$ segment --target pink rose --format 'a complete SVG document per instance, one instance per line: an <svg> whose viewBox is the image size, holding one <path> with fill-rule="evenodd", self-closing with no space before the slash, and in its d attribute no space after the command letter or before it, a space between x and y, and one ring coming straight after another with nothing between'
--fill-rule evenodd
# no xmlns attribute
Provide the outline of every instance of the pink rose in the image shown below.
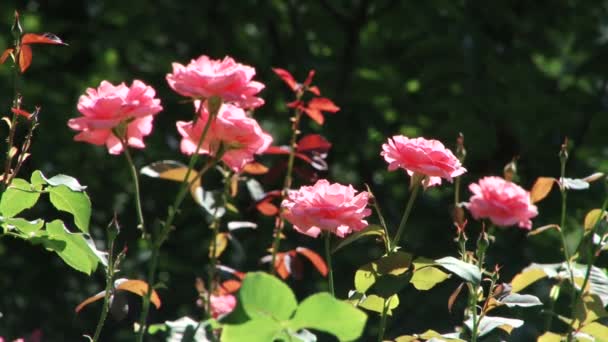
<svg viewBox="0 0 608 342"><path fill-rule="evenodd" d="M234 171L239 172L245 165L254 160L254 154L261 154L272 144L272 137L263 131L256 120L248 116L241 108L229 104L225 104L220 107L217 116L212 123L204 141L199 150L200 154L215 155L221 143L224 150L222 161ZM182 137L181 146L181 152L190 155L194 153L206 123L209 117L209 113L206 106L204 106L196 123L177 121L177 129ZM200 100L194 104L200 107Z"/></svg>
<svg viewBox="0 0 608 342"><path fill-rule="evenodd" d="M211 314L213 318L217 319L228 314L233 311L236 306L237 302L236 297L231 294L217 294L219 295L212 294L210 297L210 302Z"/></svg>
<svg viewBox="0 0 608 342"><path fill-rule="evenodd" d="M350 185L345 186L338 183L330 184L326 179L320 179L312 186L304 186L296 191L290 191L287 197L281 204L283 217L293 224L295 230L301 233L315 238L323 231L331 232L340 237L344 237L350 233L364 229L369 224L363 219L371 214L371 210L367 208L369 195L366 191L356 194L356 190Z"/></svg>
<svg viewBox="0 0 608 342"><path fill-rule="evenodd" d="M516 184L499 177L493 176L480 179L478 183L469 184L469 189L473 194L467 206L469 210L475 219L485 218L489 218L494 225L501 226L510 226L517 223L520 228L531 229L532 223L530 219L538 215L537 207L530 202L530 193Z"/></svg>
<svg viewBox="0 0 608 342"><path fill-rule="evenodd" d="M398 168L402 168L406 170L410 176L416 173L424 175L428 177L425 181L425 187L440 185L442 177L451 182L453 178L463 174L467 171L461 164L457 157L439 141L433 139L429 140L420 137L411 139L401 135L390 137L387 143L382 145L382 150L381 155L389 164L388 169L392 171Z"/></svg>
<svg viewBox="0 0 608 342"><path fill-rule="evenodd" d="M136 79L129 88L123 82L116 87L107 81L102 81L98 89L88 88L85 95L80 96L77 107L78 111L84 116L68 120L68 124L70 128L81 132L74 137L74 141L83 141L97 145L105 144L110 154L120 154L123 149L120 139L116 137L112 130L122 124L127 124L125 133L128 145L137 148L145 148L143 137L149 135L152 130L153 116L163 109L159 99L155 98L155 90L151 87Z"/></svg>
<svg viewBox="0 0 608 342"><path fill-rule="evenodd" d="M198 99L206 99L215 96L222 98L224 102L229 102L244 108L258 107L264 104L264 100L256 96L265 86L261 83L252 80L256 73L254 68L236 62L230 57L226 57L222 60L212 60L208 56L202 55L197 59L190 62L187 66L177 63L172 63L173 73L167 74L166 79L172 89L181 95Z"/></svg>

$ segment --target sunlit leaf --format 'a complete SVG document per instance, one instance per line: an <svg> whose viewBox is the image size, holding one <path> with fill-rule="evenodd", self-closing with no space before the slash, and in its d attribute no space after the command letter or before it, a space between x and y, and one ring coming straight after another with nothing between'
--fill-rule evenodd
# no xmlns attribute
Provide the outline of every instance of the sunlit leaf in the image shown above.
<svg viewBox="0 0 608 342"><path fill-rule="evenodd" d="M30 46L26 45L21 45L18 55L18 62L20 70L23 73L28 69L31 64L32 58L32 51Z"/></svg>
<svg viewBox="0 0 608 342"><path fill-rule="evenodd" d="M418 290L426 291L430 289L447 279L450 276L436 267L434 266L436 265L434 261L430 259L419 257L421 258L416 258L413 262L414 268L414 272L410 282Z"/></svg>
<svg viewBox="0 0 608 342"><path fill-rule="evenodd" d="M538 337L537 342L560 342L566 337L565 335L563 336L555 333L549 332L545 332L544 334Z"/></svg>
<svg viewBox="0 0 608 342"><path fill-rule="evenodd" d="M244 309L248 316L253 319L271 316L278 320L285 320L290 318L297 306L297 301L291 289L284 283L277 278L268 274L261 272L253 272L246 275L239 292L239 298Z"/></svg>
<svg viewBox="0 0 608 342"><path fill-rule="evenodd" d="M71 190L67 185L60 185L58 186L50 186L46 188L50 195L50 201L56 209L67 212L73 215L76 226L82 231L88 233L91 214L91 203L88 195L84 192Z"/></svg>
<svg viewBox="0 0 608 342"><path fill-rule="evenodd" d="M297 83L292 75L287 70L279 68L272 68L273 72L279 76L289 87L290 89L295 91L298 87Z"/></svg>
<svg viewBox="0 0 608 342"><path fill-rule="evenodd" d="M547 277L547 274L541 269L531 269L529 270L525 270L516 275L513 279L511 283L512 288L511 291L515 293L520 291L527 287L533 283L539 280Z"/></svg>
<svg viewBox="0 0 608 342"><path fill-rule="evenodd" d="M589 188L590 184L582 179L561 178L560 181L563 187L570 190L585 190Z"/></svg>
<svg viewBox="0 0 608 342"><path fill-rule="evenodd" d="M45 222L41 219L38 219L31 221L26 220L22 218L6 218L5 223L15 228L21 232L28 235L32 234L40 230L43 226Z"/></svg>
<svg viewBox="0 0 608 342"><path fill-rule="evenodd" d="M434 261L439 265L463 279L474 284L479 284L481 281L481 273L478 267L460 260L453 257L448 256Z"/></svg>
<svg viewBox="0 0 608 342"><path fill-rule="evenodd" d="M377 236L383 238L381 239L386 239L384 230L381 226L377 225L369 225L364 229L356 232L348 236L339 242L337 246L333 249L332 253L334 253L340 249L362 238L370 236Z"/></svg>
<svg viewBox="0 0 608 342"><path fill-rule="evenodd" d="M321 111L317 109L309 108L305 108L304 111L310 118L318 124L321 125L323 125L324 121L324 117Z"/></svg>
<svg viewBox="0 0 608 342"><path fill-rule="evenodd" d="M218 290L219 294L224 295L234 293L239 290L241 286L241 282L236 280L230 279L223 282L219 284Z"/></svg>
<svg viewBox="0 0 608 342"><path fill-rule="evenodd" d="M256 162L253 162L246 164L243 169L243 172L246 173L254 175L260 175L265 174L267 173L269 169L264 165L260 163Z"/></svg>
<svg viewBox="0 0 608 342"><path fill-rule="evenodd" d="M104 297L106 293L105 291L102 291L86 299L82 302L75 308L75 312L78 313L86 306L90 304L103 298L105 298Z"/></svg>
<svg viewBox="0 0 608 342"><path fill-rule="evenodd" d="M581 332L588 334L594 337L600 341L608 337L608 328L606 325L602 324L599 322L591 322L580 329Z"/></svg>
<svg viewBox="0 0 608 342"><path fill-rule="evenodd" d="M511 293L499 299L499 303L506 305L508 307L512 307L516 306L521 307L528 307L541 305L543 304L538 297L534 296L535 295L525 294Z"/></svg>
<svg viewBox="0 0 608 342"><path fill-rule="evenodd" d="M149 286L147 282L140 280L119 279L115 281L115 286L116 290L122 290L130 292L142 297L146 296L149 290ZM150 300L155 306L158 309L161 305L161 301L156 291L152 289Z"/></svg>
<svg viewBox="0 0 608 342"><path fill-rule="evenodd" d="M594 294L587 293L589 294L585 294L582 300L578 300L574 311L574 317L575 321L573 323L575 327L581 325L585 325L595 321L600 318L607 317L608 313L605 309L602 302L600 297Z"/></svg>
<svg viewBox="0 0 608 342"><path fill-rule="evenodd" d="M336 106L331 100L327 98L315 97L308 102L307 107L307 108L317 110L324 112L327 112L334 113L340 110L340 107Z"/></svg>
<svg viewBox="0 0 608 342"><path fill-rule="evenodd" d="M210 258L215 254L215 258L220 257L225 250L228 244L228 234L226 233L219 233L216 235L215 244L215 250L212 245L210 245L208 254Z"/></svg>
<svg viewBox="0 0 608 342"><path fill-rule="evenodd" d="M59 174L47 179L41 172L40 176L44 179L45 183L54 186L64 185L68 187L71 191L79 192L84 191L87 187L80 184L76 178L70 176Z"/></svg>
<svg viewBox="0 0 608 342"><path fill-rule="evenodd" d="M332 146L330 142L325 139L325 138L318 134L308 134L300 139L297 144L297 151L300 152L316 151L319 152L327 152Z"/></svg>
<svg viewBox="0 0 608 342"><path fill-rule="evenodd" d="M67 45L60 38L55 35L51 33L37 34L27 33L22 36L21 40L21 44L46 44L63 45Z"/></svg>
<svg viewBox="0 0 608 342"><path fill-rule="evenodd" d="M268 201L261 201L256 204L256 209L262 214L266 216L273 216L278 215L279 211L278 207Z"/></svg>
<svg viewBox="0 0 608 342"><path fill-rule="evenodd" d="M254 342L263 342L274 341L276 336L283 330L281 323L268 316L259 316L244 323L236 325L234 324L227 324L223 325L221 337L221 342L239 342L243 341Z"/></svg>
<svg viewBox="0 0 608 342"><path fill-rule="evenodd" d="M99 257L91 248L81 233L70 233L65 227L61 220L55 220L46 224L46 230L49 239L45 238L41 241L45 247L50 249L57 253L64 261L67 264L73 268L86 274L90 274L96 269L99 262Z"/></svg>
<svg viewBox="0 0 608 342"><path fill-rule="evenodd" d="M252 222L244 221L230 221L232 222L228 222L227 227L229 231L233 231L241 229L255 229L258 227L256 223Z"/></svg>
<svg viewBox="0 0 608 342"><path fill-rule="evenodd" d="M140 171L141 174L154 178L157 178L179 182L184 182L188 169L188 168L185 164L171 160L163 160L161 161L155 162L144 167ZM192 183L190 189L191 194L196 201L200 200L200 196L198 196L197 191L200 191L201 184L199 174L196 170L191 170L188 176L188 182Z"/></svg>
<svg viewBox="0 0 608 342"><path fill-rule="evenodd" d="M532 203L536 203L540 201L546 197L550 192L552 188L556 181L556 178L546 177L538 177L530 191L530 199Z"/></svg>
<svg viewBox="0 0 608 342"><path fill-rule="evenodd" d="M409 268L411 264L411 254L399 251L385 256L377 260L364 265L357 270L355 274L355 289L361 293L366 293L376 282L381 276L389 275L397 277L403 275ZM389 279L392 281L397 282L402 279Z"/></svg>
<svg viewBox="0 0 608 342"><path fill-rule="evenodd" d="M592 230L595 226L595 225L601 218L605 218L608 214L604 211L601 210L603 209L593 209L586 214L584 221L584 228L587 232L588 231Z"/></svg>
<svg viewBox="0 0 608 342"><path fill-rule="evenodd" d="M40 197L40 192L35 187L31 185L25 180L18 178L13 179L11 184L2 195L0 202L0 213L6 217L13 217L21 212L34 206Z"/></svg>
<svg viewBox="0 0 608 342"><path fill-rule="evenodd" d="M508 318L502 317L488 316L484 316L479 323L478 328L478 336L480 337L484 336L489 333L494 329L499 328L509 333L510 333L513 328L517 328L523 325L524 321L517 319ZM470 329L472 329L473 325L472 317L466 321L465 320L465 325Z"/></svg>
<svg viewBox="0 0 608 342"><path fill-rule="evenodd" d="M297 247L296 249L297 253L298 253L306 257L323 276L326 276L328 272L328 269L326 264L322 257L320 256L315 252L307 248L301 247Z"/></svg>
<svg viewBox="0 0 608 342"><path fill-rule="evenodd" d="M359 307L375 312L382 313L384 307L385 299L375 294L372 294L367 296L360 302ZM386 299L388 307L387 308L387 314L392 317L392 310L399 306L399 298L396 293L390 297Z"/></svg>
<svg viewBox="0 0 608 342"><path fill-rule="evenodd" d="M8 57L9 56L13 53L14 49L12 48L8 48L10 49L6 49L0 56L0 64L4 64L4 63Z"/></svg>

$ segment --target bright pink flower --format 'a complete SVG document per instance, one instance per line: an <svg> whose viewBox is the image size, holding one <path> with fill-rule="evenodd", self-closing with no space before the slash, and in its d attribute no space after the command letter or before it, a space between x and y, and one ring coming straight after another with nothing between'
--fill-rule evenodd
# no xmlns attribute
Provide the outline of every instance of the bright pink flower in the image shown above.
<svg viewBox="0 0 608 342"><path fill-rule="evenodd" d="M415 173L427 176L425 183L425 187L440 185L442 178L451 182L453 178L463 174L467 171L461 164L457 157L439 141L433 139L429 140L420 137L411 139L401 135L390 137L387 143L382 145L382 150L381 155L389 164L388 169L392 171L398 168L402 168L406 170L410 176Z"/></svg>
<svg viewBox="0 0 608 342"><path fill-rule="evenodd" d="M236 297L231 294L221 294L217 295L213 294L210 297L210 304L212 317L216 319L226 315L233 311L236 306L237 302Z"/></svg>
<svg viewBox="0 0 608 342"><path fill-rule="evenodd" d="M477 183L469 184L469 189L473 194L467 206L469 210L475 219L485 218L489 218L493 224L500 226L509 226L517 224L522 228L531 229L532 223L530 219L538 215L537 207L530 202L530 193L516 184L499 177L492 176L482 178Z"/></svg>
<svg viewBox="0 0 608 342"><path fill-rule="evenodd" d="M217 114L198 153L215 155L221 143L224 150L222 161L236 172L241 171L244 166L254 160L254 154L261 154L272 144L272 137L263 131L256 120L248 116L241 108L228 104L223 104ZM193 154L195 150L209 117L209 113L205 105L196 123L177 121L177 129L182 137L181 146L181 151L189 155ZM199 106L201 102L197 101L194 105Z"/></svg>
<svg viewBox="0 0 608 342"><path fill-rule="evenodd" d="M172 63L173 73L167 74L166 79L172 89L181 95L198 99L206 99L215 96L222 98L224 102L232 103L242 108L247 108L258 107L264 104L264 100L256 96L265 86L261 83L252 80L256 73L254 68L236 62L230 57L226 57L222 60L212 60L208 56L202 55L197 59L190 62L187 66L177 63Z"/></svg>
<svg viewBox="0 0 608 342"><path fill-rule="evenodd" d="M366 191L358 193L351 185L345 186L338 183L330 184L326 179L320 179L312 186L304 186L296 191L290 191L287 197L281 204L283 211L282 216L293 224L295 230L301 233L315 238L323 231L331 232L340 237L344 237L350 233L364 229L369 224L363 219L371 214L371 210L367 208L369 195Z"/></svg>
<svg viewBox="0 0 608 342"><path fill-rule="evenodd" d="M155 90L151 87L136 79L129 88L123 82L117 86L103 80L97 89L88 88L85 95L80 96L77 109L84 116L68 120L68 127L81 132L75 136L74 140L86 142L97 145L106 145L111 154L121 154L123 146L112 130L122 124L127 124L126 137L129 146L137 148L145 148L143 137L149 135L152 130L153 116L162 110L159 99L155 98Z"/></svg>

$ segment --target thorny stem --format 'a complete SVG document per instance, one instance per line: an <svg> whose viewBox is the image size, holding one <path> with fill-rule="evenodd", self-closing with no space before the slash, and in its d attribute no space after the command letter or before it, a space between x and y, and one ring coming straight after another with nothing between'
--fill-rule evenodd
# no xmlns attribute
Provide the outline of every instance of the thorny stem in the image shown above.
<svg viewBox="0 0 608 342"><path fill-rule="evenodd" d="M300 133L299 128L299 124L301 119L302 113L301 109L296 109L294 117L292 117L292 135L290 143L290 151L287 166L287 170L284 181L282 192L281 200L287 196L287 192L290 188L292 184L292 176L297 144L297 138ZM281 231L284 224L284 219L281 217L275 221L274 238L272 246L272 256L270 266L270 272L274 275L276 272L275 266L276 256L279 250L281 237ZM300 100L302 93L298 93L295 100Z"/></svg>
<svg viewBox="0 0 608 342"><path fill-rule="evenodd" d="M114 271L114 259L113 255L114 245L114 238L109 238L110 241L108 255L108 264L106 272L106 283L104 299L102 310L95 332L93 339L93 342L97 342L98 341L108 313L110 304L110 299L112 295L113 285ZM109 236L112 233L108 233Z"/></svg>
<svg viewBox="0 0 608 342"><path fill-rule="evenodd" d="M416 197L421 184L421 178L414 174L411 178L411 182L413 182L412 187L408 201L403 215L401 220L396 234L393 240L393 246L391 246L391 251L395 251L399 244L404 231Z"/></svg>
<svg viewBox="0 0 608 342"><path fill-rule="evenodd" d="M135 195L135 200L136 208L138 219L138 229L142 230L142 234L145 238L146 232L141 202L141 197L139 179L137 170L132 158L128 145L127 137L120 137L124 152L131 174L134 185Z"/></svg>
<svg viewBox="0 0 608 342"><path fill-rule="evenodd" d="M190 159L187 171L172 205L168 209L168 214L161 227L155 240L153 240L151 262L147 277L148 283L148 292L143 298L142 309L139 324L139 330L135 341L142 342L147 329L147 320L150 304L150 299L152 294L161 246L166 240L171 229L173 222L189 188L189 183L190 175L199 157L199 151L203 143L211 125L217 114L221 105L221 102L218 106L214 107L215 112L210 111L209 116L195 150ZM202 100L199 109L199 115L203 108L204 104ZM212 158L209 163L215 163L218 158ZM210 168L203 168L204 172Z"/></svg>
<svg viewBox="0 0 608 342"><path fill-rule="evenodd" d="M333 274L333 269L331 257L330 240L331 242L331 232L326 232L325 235L325 246L326 262L328 266L328 277L329 289L332 296L335 297L334 283Z"/></svg>
<svg viewBox="0 0 608 342"><path fill-rule="evenodd" d="M11 123L7 140L7 148L5 164L4 170L3 187L5 190L10 184L11 179L10 174L12 161L11 150L13 146L15 133L17 124L17 114L13 112L12 116ZM13 86L14 90L13 107L20 109L19 80L19 69L16 60L13 64ZM20 47L20 38L17 37L15 40L15 45L16 49L14 53L16 57L18 53L17 49Z"/></svg>

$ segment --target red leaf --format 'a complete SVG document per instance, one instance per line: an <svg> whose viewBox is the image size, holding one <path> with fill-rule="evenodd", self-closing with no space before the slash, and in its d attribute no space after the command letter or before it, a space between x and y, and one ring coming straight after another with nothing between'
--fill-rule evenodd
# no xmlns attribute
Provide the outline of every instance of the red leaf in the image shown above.
<svg viewBox="0 0 608 342"><path fill-rule="evenodd" d="M310 164L313 163L313 160L309 157L306 155L302 153L296 153L295 156Z"/></svg>
<svg viewBox="0 0 608 342"><path fill-rule="evenodd" d="M17 108L11 108L11 111L15 114L23 116L29 119L31 118L32 114L24 110Z"/></svg>
<svg viewBox="0 0 608 342"><path fill-rule="evenodd" d="M22 45L29 44L46 44L63 45L67 45L60 38L55 35L51 33L45 33L41 35L32 33L28 33L23 35L21 42Z"/></svg>
<svg viewBox="0 0 608 342"><path fill-rule="evenodd" d="M25 72L28 67L30 66L32 59L32 52L31 48L27 45L22 45L19 53L18 60L21 72Z"/></svg>
<svg viewBox="0 0 608 342"><path fill-rule="evenodd" d="M279 213L279 209L273 204L268 201L264 200L263 200L256 205L257 210L262 214L266 216L274 216L278 214Z"/></svg>
<svg viewBox="0 0 608 342"><path fill-rule="evenodd" d="M319 272L321 275L326 276L328 272L328 269L326 264L322 257L320 256L315 252L307 248L302 247L298 247L297 246L296 251L310 260L311 262Z"/></svg>
<svg viewBox="0 0 608 342"><path fill-rule="evenodd" d="M308 91L316 95L316 96L320 96L321 94L321 93L318 87L317 86L314 86L307 88Z"/></svg>
<svg viewBox="0 0 608 342"><path fill-rule="evenodd" d="M105 291L103 291L99 293L86 299L82 302L75 308L75 312L78 313L86 306L94 302L103 298L104 298L105 294Z"/></svg>
<svg viewBox="0 0 608 342"><path fill-rule="evenodd" d="M286 259L290 259L291 257L285 253L277 253L276 257L275 258L275 269L277 273L282 279L286 279L289 275L291 270L287 267L286 263Z"/></svg>
<svg viewBox="0 0 608 342"><path fill-rule="evenodd" d="M0 57L0 64L3 64L8 57L14 50L13 48L9 48L4 51Z"/></svg>
<svg viewBox="0 0 608 342"><path fill-rule="evenodd" d="M269 169L264 165L260 163L256 162L252 162L250 163L245 165L243 169L244 172L249 174L256 175L260 175L265 174L267 173Z"/></svg>
<svg viewBox="0 0 608 342"><path fill-rule="evenodd" d="M298 108L304 110L303 101L299 100L295 100L295 101L290 102L285 105L289 108Z"/></svg>
<svg viewBox="0 0 608 342"><path fill-rule="evenodd" d="M312 78L313 79L315 74L315 70L313 69L314 70L310 70L308 75L306 79L303 84L305 87L309 87L312 82Z"/></svg>
<svg viewBox="0 0 608 342"><path fill-rule="evenodd" d="M239 281L230 279L223 282L222 282L218 288L218 292L220 295L224 295L232 293L238 291L241 286L241 282Z"/></svg>
<svg viewBox="0 0 608 342"><path fill-rule="evenodd" d="M322 152L326 152L332 147L331 143L324 138L318 134L310 134L303 137L298 141L297 148L297 152L315 151Z"/></svg>
<svg viewBox="0 0 608 342"><path fill-rule="evenodd" d="M119 284L116 288L116 290L122 290L126 291L131 292L142 297L147 295L148 289L148 285L145 281L139 280L125 280ZM151 301L157 309L161 307L161 302L160 298L155 290L152 290Z"/></svg>
<svg viewBox="0 0 608 342"><path fill-rule="evenodd" d="M298 89L298 85L297 83L293 77L287 70L279 68L272 68L273 71L294 91Z"/></svg>
<svg viewBox="0 0 608 342"><path fill-rule="evenodd" d="M309 117L314 121L320 125L323 125L324 121L324 118L320 110L319 110L312 108L305 108L304 110Z"/></svg>
<svg viewBox="0 0 608 342"><path fill-rule="evenodd" d="M333 103L330 99L326 98L313 98L308 102L307 107L310 109L315 109L321 111L334 113L340 110L340 108Z"/></svg>
<svg viewBox="0 0 608 342"><path fill-rule="evenodd" d="M263 153L266 154L289 154L290 152L290 148L286 146L271 146Z"/></svg>

